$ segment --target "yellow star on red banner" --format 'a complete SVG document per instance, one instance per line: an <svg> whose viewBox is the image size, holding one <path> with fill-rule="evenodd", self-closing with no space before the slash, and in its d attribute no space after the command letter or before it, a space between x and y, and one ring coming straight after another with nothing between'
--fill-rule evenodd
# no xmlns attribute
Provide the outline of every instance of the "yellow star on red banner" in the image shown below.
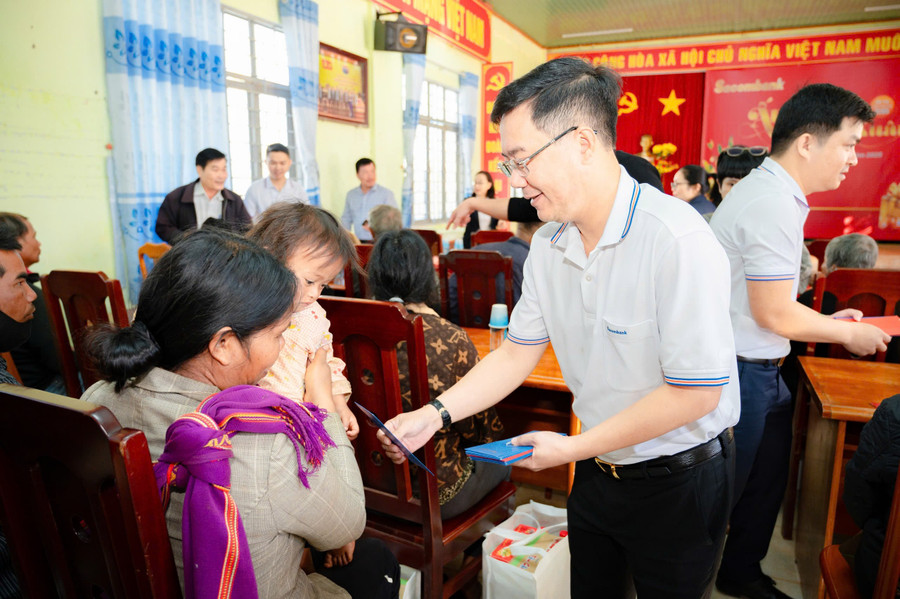
<svg viewBox="0 0 900 599"><path fill-rule="evenodd" d="M680 105L687 101L685 99L677 97L673 88L667 98L657 98L663 105L662 116L663 116L670 112L680 116L680 111L679 109Z"/></svg>

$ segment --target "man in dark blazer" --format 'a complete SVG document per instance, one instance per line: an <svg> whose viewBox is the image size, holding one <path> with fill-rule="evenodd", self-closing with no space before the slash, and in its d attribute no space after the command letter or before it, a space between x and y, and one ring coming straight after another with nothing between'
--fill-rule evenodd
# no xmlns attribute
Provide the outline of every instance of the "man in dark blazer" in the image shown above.
<svg viewBox="0 0 900 599"><path fill-rule="evenodd" d="M226 154L212 148L207 148L198 153L195 161L198 179L174 190L166 196L160 208L155 229L157 234L164 241L172 245L185 231L196 229L209 219L234 229L241 230L249 227L252 220L240 196L224 187L228 175Z"/></svg>

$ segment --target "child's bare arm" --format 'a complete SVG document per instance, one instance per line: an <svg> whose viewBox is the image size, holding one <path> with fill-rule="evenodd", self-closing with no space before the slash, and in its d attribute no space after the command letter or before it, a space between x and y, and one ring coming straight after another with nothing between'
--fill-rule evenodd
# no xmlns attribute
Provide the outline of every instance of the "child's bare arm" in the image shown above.
<svg viewBox="0 0 900 599"><path fill-rule="evenodd" d="M352 442L359 434L359 426L356 418L352 411L348 405L349 394L333 394L332 398L335 408L342 422L348 437Z"/></svg>
<svg viewBox="0 0 900 599"><path fill-rule="evenodd" d="M336 411L331 392L331 372L327 360L327 353L325 349L319 349L311 358L307 366L305 377L305 391L304 400L330 412Z"/></svg>

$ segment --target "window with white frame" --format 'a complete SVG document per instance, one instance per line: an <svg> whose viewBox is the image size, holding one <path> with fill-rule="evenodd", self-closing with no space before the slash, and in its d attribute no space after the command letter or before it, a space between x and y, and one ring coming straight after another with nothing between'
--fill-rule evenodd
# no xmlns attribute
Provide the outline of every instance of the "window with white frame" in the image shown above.
<svg viewBox="0 0 900 599"><path fill-rule="evenodd" d="M233 190L243 196L252 181L268 175L265 165L265 148L272 143L286 144L290 148L294 147L287 57L284 33L278 26L227 8L223 10L224 44L229 143L228 158ZM292 166L290 177L297 178L297 163Z"/></svg>
<svg viewBox="0 0 900 599"><path fill-rule="evenodd" d="M413 219L419 222L428 221L432 222L445 220L460 201L463 187L460 180L462 170L459 163L459 131L458 92L435 83L425 82L422 90L419 121L415 139L415 158L413 162Z"/></svg>

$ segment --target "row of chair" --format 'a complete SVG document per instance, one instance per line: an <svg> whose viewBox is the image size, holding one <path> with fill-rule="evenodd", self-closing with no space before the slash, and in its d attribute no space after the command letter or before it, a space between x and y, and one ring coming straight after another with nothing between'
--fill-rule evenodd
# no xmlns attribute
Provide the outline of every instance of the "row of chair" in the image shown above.
<svg viewBox="0 0 900 599"><path fill-rule="evenodd" d="M122 429L107 408L35 390L0 384L0 399L4 406L4 418L0 420L0 516L11 546L22 586L27 596L181 597L145 437L141 431ZM482 560L473 560L445 582L442 568L491 528L511 514L515 485L503 482L470 510L452 519L441 520L436 478L420 475L415 490L408 462L396 466L383 454L373 426L363 425L355 444L357 462L364 482L367 511L366 535L385 541L401 562L423 571L423 597L447 598L476 576ZM417 409L429 401L422 318L394 304L354 299L322 298L331 321L336 353L345 361L354 399L386 420L402 412L397 354L398 343L407 343L412 407ZM429 442L417 454L435 472L434 443ZM358 413L360 423L369 421Z"/></svg>

